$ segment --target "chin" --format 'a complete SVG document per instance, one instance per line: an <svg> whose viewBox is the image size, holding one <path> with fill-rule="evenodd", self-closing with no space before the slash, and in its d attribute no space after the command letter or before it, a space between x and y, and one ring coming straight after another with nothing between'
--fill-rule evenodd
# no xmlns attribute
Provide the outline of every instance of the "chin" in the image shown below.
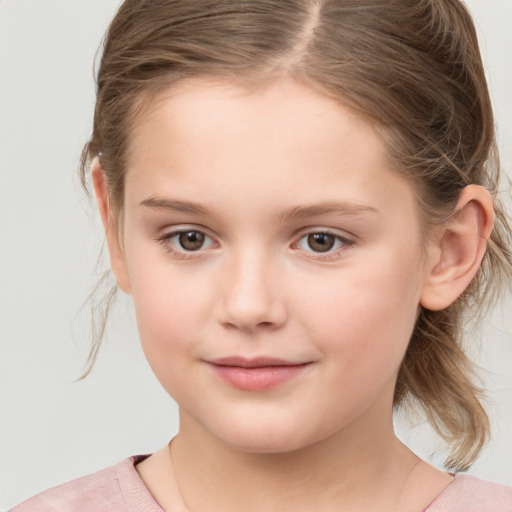
<svg viewBox="0 0 512 512"><path fill-rule="evenodd" d="M304 432L303 426L303 422L294 422L288 425L284 422L263 424L260 422L251 423L250 425L237 423L233 422L232 424L211 430L212 434L225 444L239 451L249 453L273 454L294 452L321 440L329 435L331 433L315 431L309 432Z"/></svg>

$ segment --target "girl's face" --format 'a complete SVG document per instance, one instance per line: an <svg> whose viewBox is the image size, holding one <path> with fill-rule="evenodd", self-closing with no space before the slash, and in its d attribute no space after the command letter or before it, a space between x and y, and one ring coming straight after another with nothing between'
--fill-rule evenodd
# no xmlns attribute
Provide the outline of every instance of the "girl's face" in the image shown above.
<svg viewBox="0 0 512 512"><path fill-rule="evenodd" d="M393 392L397 373L414 326L426 273L419 217L413 188L386 160L383 147L370 124L337 103L292 80L282 79L267 87L250 92L229 84L196 79L175 87L155 100L151 112L136 125L131 137L121 238L122 258L113 266L121 287L133 296L143 348L156 376L180 406L183 420L235 447L248 451L275 452L297 449L341 432L367 432L391 426Z"/></svg>

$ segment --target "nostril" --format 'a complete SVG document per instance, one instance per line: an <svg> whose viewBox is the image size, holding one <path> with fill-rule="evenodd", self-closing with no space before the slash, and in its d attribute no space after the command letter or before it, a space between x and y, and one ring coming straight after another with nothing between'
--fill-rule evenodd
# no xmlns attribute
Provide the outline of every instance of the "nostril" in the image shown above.
<svg viewBox="0 0 512 512"><path fill-rule="evenodd" d="M261 330L272 330L277 328L278 324L270 321L256 322L245 322L241 320L237 320L231 319L230 321L224 322L225 327L229 328L233 328L247 332L253 332Z"/></svg>
<svg viewBox="0 0 512 512"><path fill-rule="evenodd" d="M286 316L284 305L273 303L268 308L262 309L252 308L254 309L245 309L233 307L226 307L221 314L220 320L223 325L227 327L232 327L246 332L267 331L276 329L286 321Z"/></svg>

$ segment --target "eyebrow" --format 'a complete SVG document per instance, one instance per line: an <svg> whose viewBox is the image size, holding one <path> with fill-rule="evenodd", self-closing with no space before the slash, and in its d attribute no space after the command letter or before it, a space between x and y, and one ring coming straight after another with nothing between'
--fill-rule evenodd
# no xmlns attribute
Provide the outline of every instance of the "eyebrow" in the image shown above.
<svg viewBox="0 0 512 512"><path fill-rule="evenodd" d="M370 213L380 213L377 209L371 206L363 204L351 202L340 202L335 201L331 202L323 202L310 205L303 205L294 207L278 216L283 220L289 219L296 220L323 215L333 214L336 215L358 215Z"/></svg>
<svg viewBox="0 0 512 512"><path fill-rule="evenodd" d="M201 215L205 216L212 215L211 211L203 206L193 202L185 201L173 200L156 196L152 196L142 201L139 205L155 209L160 209L169 210L182 213L194 215Z"/></svg>
<svg viewBox="0 0 512 512"><path fill-rule="evenodd" d="M291 220L299 220L311 217L330 214L339 215L358 215L370 213L379 213L377 209L368 205L352 202L341 202L334 201L330 202L324 202L307 205L303 205L297 206L278 214L278 218L282 221ZM161 209L199 216L214 216L211 210L195 202L175 200L157 196L152 196L140 202L140 205L154 209Z"/></svg>

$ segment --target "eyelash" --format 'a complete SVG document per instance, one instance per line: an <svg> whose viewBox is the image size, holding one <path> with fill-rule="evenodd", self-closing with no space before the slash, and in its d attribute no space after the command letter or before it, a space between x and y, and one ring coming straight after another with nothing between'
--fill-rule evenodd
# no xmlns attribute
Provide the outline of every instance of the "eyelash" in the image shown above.
<svg viewBox="0 0 512 512"><path fill-rule="evenodd" d="M317 228L308 231L302 234L297 242L296 242L291 246L294 248L300 249L300 243L310 236L317 235L326 235L334 238L334 244L338 246L333 249L331 248L324 252L320 252L311 250L303 249L304 251L314 255L314 259L322 261L331 261L341 257L341 253L349 247L354 245L355 241L345 237L328 229Z"/></svg>
<svg viewBox="0 0 512 512"><path fill-rule="evenodd" d="M214 240L203 231L199 229L190 228L188 229L182 229L163 234L156 239L164 248L167 252L172 254L180 259L193 259L199 257L204 247L202 246L196 250L186 250L185 248L179 249L177 247L180 242L173 243L173 238L189 233L194 233L199 234L205 237L205 240L210 240L211 245Z"/></svg>
<svg viewBox="0 0 512 512"><path fill-rule="evenodd" d="M322 261L331 261L340 257L340 252L350 246L354 245L355 241L342 236L327 229L314 229L302 234L298 240L290 246L294 249L301 249L305 252L315 255L314 259ZM203 231L199 229L189 228L191 229L182 229L163 234L156 239L164 248L167 252L172 254L180 259L191 259L198 258L205 248L202 246L195 250L188 250L184 248L177 249L179 242L172 242L173 239L187 233L195 233L205 237L205 241L210 240L209 245L214 245L215 243L212 238ZM301 242L309 237L316 235L326 235L334 238L335 249L329 248L324 252L304 249L300 247Z"/></svg>

